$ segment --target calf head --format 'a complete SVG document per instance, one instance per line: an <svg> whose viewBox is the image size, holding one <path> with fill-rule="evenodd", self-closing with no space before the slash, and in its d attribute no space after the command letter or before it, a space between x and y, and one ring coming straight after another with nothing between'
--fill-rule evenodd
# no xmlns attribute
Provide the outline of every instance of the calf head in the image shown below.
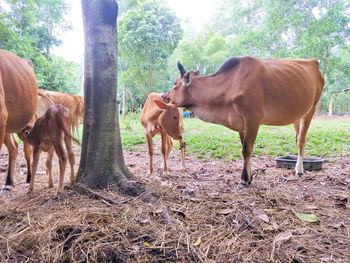
<svg viewBox="0 0 350 263"><path fill-rule="evenodd" d="M23 141L27 141L27 143L30 139L30 136L34 127L34 125L32 124L27 124L18 134L17 132L18 137Z"/></svg>
<svg viewBox="0 0 350 263"><path fill-rule="evenodd" d="M177 64L180 74L180 76L176 79L175 80L171 89L166 93L162 95L162 98L165 103L167 103L171 102L175 104L180 107L185 107L190 103L189 99L190 95L190 90L192 82L192 80L198 77L199 77L199 70L193 71L186 71L183 65L178 61Z"/></svg>
<svg viewBox="0 0 350 263"><path fill-rule="evenodd" d="M163 101L159 100L154 100L154 102L157 106L157 107L163 111L160 115L159 118L159 123L164 130L165 130L168 135L177 140L182 139L183 130L182 126L181 117L179 113L179 111L176 105L172 104L165 104Z"/></svg>

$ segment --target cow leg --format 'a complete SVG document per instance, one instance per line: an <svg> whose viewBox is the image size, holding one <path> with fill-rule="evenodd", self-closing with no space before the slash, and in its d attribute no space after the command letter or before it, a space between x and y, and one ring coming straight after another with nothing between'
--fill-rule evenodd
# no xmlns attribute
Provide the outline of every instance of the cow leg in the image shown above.
<svg viewBox="0 0 350 263"><path fill-rule="evenodd" d="M169 156L172 146L172 142L170 136L165 133L165 131L161 131L161 150L163 158L163 170L164 174L168 175L169 171L168 172L167 160Z"/></svg>
<svg viewBox="0 0 350 263"><path fill-rule="evenodd" d="M299 120L292 125L294 125L295 133L296 131L296 136L295 141L296 139L296 145L298 141L298 137L300 128L300 120Z"/></svg>
<svg viewBox="0 0 350 263"><path fill-rule="evenodd" d="M250 161L253 151L253 149L256 138L258 132L259 126L258 122L247 122L246 120L245 126L243 144L242 150L242 154L244 159L244 163L243 170L241 176L241 183L243 186L247 186L251 184L252 178L251 164Z"/></svg>
<svg viewBox="0 0 350 263"><path fill-rule="evenodd" d="M30 160L32 152L32 147L29 143L25 142L23 142L23 149L26 162L27 166L27 172L26 183L30 183L31 177L31 167Z"/></svg>
<svg viewBox="0 0 350 263"><path fill-rule="evenodd" d="M185 156L186 144L184 140L182 139L179 140L179 141L181 153L181 157L182 169L185 169Z"/></svg>
<svg viewBox="0 0 350 263"><path fill-rule="evenodd" d="M153 152L153 139L151 135L150 134L146 134L147 143L148 147L148 151L150 162L149 170L149 174L152 176L154 173L154 169Z"/></svg>
<svg viewBox="0 0 350 263"><path fill-rule="evenodd" d="M46 172L48 176L48 187L51 188L53 187L52 170L52 162L54 154L54 149L52 146L48 151L46 163L47 170Z"/></svg>
<svg viewBox="0 0 350 263"><path fill-rule="evenodd" d="M8 114L5 103L5 96L2 81L1 71L0 73L0 150L1 150L3 142L4 142L6 130L6 126L8 115Z"/></svg>
<svg viewBox="0 0 350 263"><path fill-rule="evenodd" d="M14 186L14 176L16 161L18 153L18 145L14 138L13 134L5 134L4 141L4 143L8 150L9 155L8 170L5 186L6 189L8 185L9 187Z"/></svg>
<svg viewBox="0 0 350 263"><path fill-rule="evenodd" d="M242 147L243 146L244 140L244 132L239 132L239 134Z"/></svg>
<svg viewBox="0 0 350 263"><path fill-rule="evenodd" d="M306 139L306 135L316 108L314 106L311 111L302 119L300 120L299 131L297 141L298 155L297 162L295 168L295 174L299 176L303 175L304 170L303 168L304 150Z"/></svg>
<svg viewBox="0 0 350 263"><path fill-rule="evenodd" d="M54 147L57 155L59 159L59 164L60 170L59 181L58 185L57 194L63 192L63 184L65 172L67 164L67 159L66 154L61 143L61 138L58 137L58 139L55 143L54 141Z"/></svg>
<svg viewBox="0 0 350 263"><path fill-rule="evenodd" d="M69 137L65 135L64 139L65 141L66 148L69 162L71 171L70 176L70 185L73 186L76 182L76 180L74 170L75 158L74 153L72 147L72 139Z"/></svg>
<svg viewBox="0 0 350 263"><path fill-rule="evenodd" d="M32 170L32 174L28 190L28 194L32 193L34 188L35 178L38 165L40 155L41 151L40 147L34 147L33 152L33 161Z"/></svg>

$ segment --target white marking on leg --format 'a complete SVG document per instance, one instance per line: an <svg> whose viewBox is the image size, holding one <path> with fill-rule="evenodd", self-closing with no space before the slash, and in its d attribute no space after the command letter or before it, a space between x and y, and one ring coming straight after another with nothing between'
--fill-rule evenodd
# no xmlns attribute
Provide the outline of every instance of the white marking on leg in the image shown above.
<svg viewBox="0 0 350 263"><path fill-rule="evenodd" d="M300 176L301 175L302 175L304 170L303 167L303 159L301 155L299 153L298 155L297 162L295 168L295 174Z"/></svg>

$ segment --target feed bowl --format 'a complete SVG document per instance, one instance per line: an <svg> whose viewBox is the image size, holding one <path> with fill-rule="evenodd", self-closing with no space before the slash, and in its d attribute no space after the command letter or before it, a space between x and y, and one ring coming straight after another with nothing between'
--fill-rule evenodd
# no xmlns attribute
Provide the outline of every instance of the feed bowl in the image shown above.
<svg viewBox="0 0 350 263"><path fill-rule="evenodd" d="M297 161L297 156L291 155L286 155L288 156L279 157L275 158L277 168L281 168L294 169ZM325 161L321 158L317 157L311 157L309 158L304 158L303 163L304 169L309 171L318 170L322 169L322 163Z"/></svg>

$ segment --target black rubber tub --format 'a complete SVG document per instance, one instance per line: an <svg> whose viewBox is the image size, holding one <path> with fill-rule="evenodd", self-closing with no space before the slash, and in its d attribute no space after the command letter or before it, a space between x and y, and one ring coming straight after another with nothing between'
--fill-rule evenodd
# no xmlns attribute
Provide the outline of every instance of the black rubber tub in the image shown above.
<svg viewBox="0 0 350 263"><path fill-rule="evenodd" d="M279 157L275 158L277 168L281 168L294 169L297 161L297 156L291 155L286 155L288 156ZM322 165L324 161L322 158L316 157L311 157L309 158L304 158L303 163L304 169L309 171L318 170L322 169Z"/></svg>

